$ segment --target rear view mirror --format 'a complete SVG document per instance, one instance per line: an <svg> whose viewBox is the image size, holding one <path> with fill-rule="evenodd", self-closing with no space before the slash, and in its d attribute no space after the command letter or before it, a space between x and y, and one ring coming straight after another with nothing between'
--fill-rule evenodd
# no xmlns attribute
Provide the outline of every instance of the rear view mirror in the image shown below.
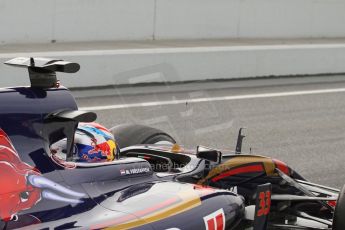
<svg viewBox="0 0 345 230"><path fill-rule="evenodd" d="M220 151L213 149L202 146L197 146L197 150L196 155L198 158L203 159L214 162L219 163L221 163L222 155L222 153Z"/></svg>

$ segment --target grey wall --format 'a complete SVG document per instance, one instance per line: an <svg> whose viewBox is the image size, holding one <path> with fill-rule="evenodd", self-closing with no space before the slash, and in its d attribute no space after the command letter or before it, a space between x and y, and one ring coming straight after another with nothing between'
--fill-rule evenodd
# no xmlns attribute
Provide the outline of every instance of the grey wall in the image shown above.
<svg viewBox="0 0 345 230"><path fill-rule="evenodd" d="M54 40L58 42L75 41L132 40L167 39L238 38L280 38L345 37L345 0L339 0L24 0L0 0L0 44L17 43L48 43Z"/></svg>
<svg viewBox="0 0 345 230"><path fill-rule="evenodd" d="M63 84L69 87L85 87L153 82L171 82L212 79L225 79L267 76L332 73L345 73L345 44L319 44L317 45L283 45L249 46L212 47L141 49L117 50L105 50L68 52L64 51L17 54L13 53L5 57L0 55L0 63L17 56L32 56L58 58L77 62L81 64L81 70L75 74L57 74ZM28 85L27 69L15 68L0 64L0 86L23 85Z"/></svg>

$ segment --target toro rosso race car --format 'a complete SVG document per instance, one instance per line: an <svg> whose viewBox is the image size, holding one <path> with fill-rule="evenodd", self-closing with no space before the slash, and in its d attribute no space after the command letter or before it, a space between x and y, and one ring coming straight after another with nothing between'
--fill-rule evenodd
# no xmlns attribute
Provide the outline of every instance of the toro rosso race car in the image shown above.
<svg viewBox="0 0 345 230"><path fill-rule="evenodd" d="M194 150L185 149L178 145L171 136L158 129L140 125L121 125L108 129L94 122L97 116L94 112L79 111L74 98L67 89L60 85L56 77L56 72L75 73L80 69L79 64L58 60L38 58L16 58L4 63L12 66L28 68L31 86L0 89L0 229L127 229L161 230L198 229L217 230L232 229L345 229L345 203L344 190L338 190L309 182L283 162L268 157L241 153L242 140L244 136L240 129L235 152L222 152L215 149L199 146Z"/></svg>

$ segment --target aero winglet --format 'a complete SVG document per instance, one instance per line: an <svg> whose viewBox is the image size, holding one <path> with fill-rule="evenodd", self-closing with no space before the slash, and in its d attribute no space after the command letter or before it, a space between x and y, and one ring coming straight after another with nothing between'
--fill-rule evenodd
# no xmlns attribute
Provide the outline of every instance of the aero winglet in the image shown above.
<svg viewBox="0 0 345 230"><path fill-rule="evenodd" d="M76 63L69 62L57 59L38 58L26 57L19 57L7 61L3 64L11 65L10 66L28 68L31 85L31 87L40 88L50 88L59 86L56 76L56 72L72 73L76 73L80 68L80 64Z"/></svg>
<svg viewBox="0 0 345 230"><path fill-rule="evenodd" d="M242 142L245 137L244 133L243 135L243 130L247 129L245 128L240 128L238 133L238 137L236 145L236 149L235 153L237 154L241 154L242 152Z"/></svg>

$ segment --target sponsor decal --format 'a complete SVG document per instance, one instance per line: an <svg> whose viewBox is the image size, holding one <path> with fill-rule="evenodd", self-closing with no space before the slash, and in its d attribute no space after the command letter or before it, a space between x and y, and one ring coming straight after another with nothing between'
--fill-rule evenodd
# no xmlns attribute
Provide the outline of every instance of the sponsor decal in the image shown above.
<svg viewBox="0 0 345 230"><path fill-rule="evenodd" d="M123 175L133 175L137 174L146 173L151 171L149 167L142 167L144 168L140 168L124 169L120 169L120 174Z"/></svg>
<svg viewBox="0 0 345 230"><path fill-rule="evenodd" d="M203 218L205 224L206 230L225 230L225 218L224 211L222 208L214 212Z"/></svg>

